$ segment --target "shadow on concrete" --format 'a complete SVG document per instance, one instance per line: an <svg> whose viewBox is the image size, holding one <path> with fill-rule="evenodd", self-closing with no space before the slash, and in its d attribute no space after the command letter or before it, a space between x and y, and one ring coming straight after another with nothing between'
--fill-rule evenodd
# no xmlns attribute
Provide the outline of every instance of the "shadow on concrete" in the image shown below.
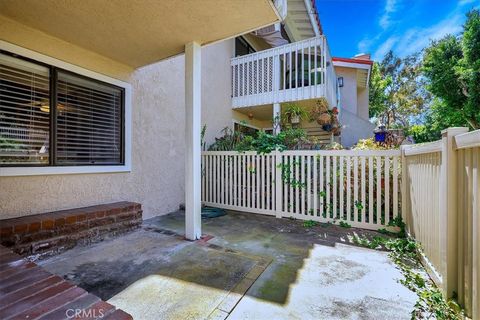
<svg viewBox="0 0 480 320"><path fill-rule="evenodd" d="M277 218L248 213L229 212L226 216L203 220L203 233L214 237L206 241L190 242L182 239L184 224L184 213L181 211L143 221L142 229L126 235L88 247L78 247L42 262L43 266L51 272L59 274L103 299L108 300L136 282L152 275L157 275L228 292L235 292L238 283L258 265L264 267L258 269L256 280L248 290L246 295L278 304L285 304L288 299L291 285L297 283L299 271L304 267L305 260L310 258L311 251L314 246L325 246L333 248L338 244L355 245L351 240L355 234L370 238L379 234L375 232L326 224L305 228L302 221Z"/></svg>

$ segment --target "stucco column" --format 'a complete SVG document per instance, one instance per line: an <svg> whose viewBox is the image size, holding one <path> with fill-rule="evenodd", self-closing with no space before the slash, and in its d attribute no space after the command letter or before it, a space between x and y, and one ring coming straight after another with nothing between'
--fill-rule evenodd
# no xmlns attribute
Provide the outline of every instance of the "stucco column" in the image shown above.
<svg viewBox="0 0 480 320"><path fill-rule="evenodd" d="M281 111L280 104L278 103L274 103L273 106L273 134L276 135L281 132L280 123Z"/></svg>
<svg viewBox="0 0 480 320"><path fill-rule="evenodd" d="M201 135L201 47L197 42L192 42L185 45L185 140L186 144L185 163L185 237L190 240L195 240L201 238Z"/></svg>

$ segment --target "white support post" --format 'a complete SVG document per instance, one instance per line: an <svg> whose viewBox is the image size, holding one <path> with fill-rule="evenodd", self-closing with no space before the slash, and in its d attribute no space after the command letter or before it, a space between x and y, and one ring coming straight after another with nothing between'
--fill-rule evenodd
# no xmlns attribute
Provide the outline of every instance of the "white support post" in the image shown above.
<svg viewBox="0 0 480 320"><path fill-rule="evenodd" d="M280 122L281 112L281 108L279 103L274 103L273 106L273 130L274 130L273 134L276 135L281 131L280 125L281 121Z"/></svg>
<svg viewBox="0 0 480 320"><path fill-rule="evenodd" d="M458 293L457 286L457 276L458 272L457 259L458 250L457 245L458 240L457 227L457 193L458 191L456 157L454 143L454 136L468 132L468 128L449 128L442 131L442 159L440 177L440 201L439 205L440 211L440 246L444 252L442 252L445 273L443 281L443 289L445 294L448 298L452 296L454 291Z"/></svg>
<svg viewBox="0 0 480 320"><path fill-rule="evenodd" d="M201 47L197 42L192 42L185 45L185 131L186 135L185 140L186 144L185 161L185 237L190 240L198 240L201 236L201 141L200 137L201 129Z"/></svg>

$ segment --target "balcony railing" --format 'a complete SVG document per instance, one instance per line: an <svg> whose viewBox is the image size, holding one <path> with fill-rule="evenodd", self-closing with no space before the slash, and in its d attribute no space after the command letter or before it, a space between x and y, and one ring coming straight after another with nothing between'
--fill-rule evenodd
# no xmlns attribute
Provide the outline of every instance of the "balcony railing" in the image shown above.
<svg viewBox="0 0 480 320"><path fill-rule="evenodd" d="M337 79L325 37L321 36L309 39L231 59L232 77L232 104L233 108L303 100L325 97L329 103L330 107L337 106Z"/></svg>

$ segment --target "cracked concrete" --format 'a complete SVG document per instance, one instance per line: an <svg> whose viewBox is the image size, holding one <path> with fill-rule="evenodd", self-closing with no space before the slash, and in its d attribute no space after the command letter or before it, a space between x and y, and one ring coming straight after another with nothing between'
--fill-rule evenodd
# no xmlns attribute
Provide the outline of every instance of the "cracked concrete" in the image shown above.
<svg viewBox="0 0 480 320"><path fill-rule="evenodd" d="M373 232L341 228L337 226L325 225L304 229L302 222L247 213L229 212L226 216L203 221L203 232L214 237L208 241L188 242L177 235L183 233L184 216L182 211L144 221L143 228L127 235L88 247L79 247L42 262L43 266L50 271L62 275L130 313L137 319L258 319L410 319L410 313L416 300L416 295L397 282L401 275L386 253L354 246L351 239L356 232L370 238L378 234Z"/></svg>

